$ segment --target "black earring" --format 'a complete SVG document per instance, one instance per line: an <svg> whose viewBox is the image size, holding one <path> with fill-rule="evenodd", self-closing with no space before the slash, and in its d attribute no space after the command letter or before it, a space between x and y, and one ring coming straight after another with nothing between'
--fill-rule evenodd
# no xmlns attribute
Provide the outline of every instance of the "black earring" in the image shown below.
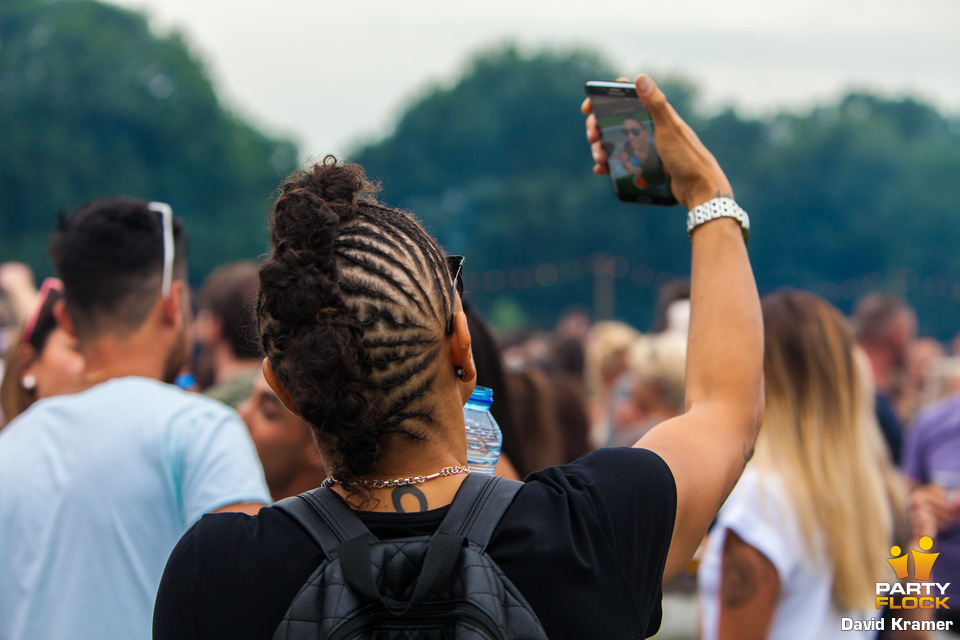
<svg viewBox="0 0 960 640"><path fill-rule="evenodd" d="M465 380L466 373L463 367L459 366L455 366L454 371L455 371L455 375L461 380Z"/></svg>

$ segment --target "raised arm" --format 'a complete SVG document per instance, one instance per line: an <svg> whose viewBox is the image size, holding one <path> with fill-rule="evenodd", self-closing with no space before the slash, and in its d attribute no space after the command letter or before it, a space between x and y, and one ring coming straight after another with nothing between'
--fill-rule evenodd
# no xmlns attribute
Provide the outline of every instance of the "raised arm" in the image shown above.
<svg viewBox="0 0 960 640"><path fill-rule="evenodd" d="M656 452L671 468L677 487L677 509L675 525L664 576L665 584L683 569L693 555L722 504L737 481L751 452L762 415L763 397L762 382L763 330L759 299L740 224L733 218L723 217L698 226L692 233L691 308L685 390L685 414L654 427L636 445ZM732 188L718 163L687 124L678 115L649 77L642 75L636 79L637 93L652 115L656 144L675 196L682 205L692 208L717 198L733 198ZM590 140L598 174L608 173L607 160L593 115L587 118L587 135ZM584 111L590 113L590 104L586 101Z"/></svg>

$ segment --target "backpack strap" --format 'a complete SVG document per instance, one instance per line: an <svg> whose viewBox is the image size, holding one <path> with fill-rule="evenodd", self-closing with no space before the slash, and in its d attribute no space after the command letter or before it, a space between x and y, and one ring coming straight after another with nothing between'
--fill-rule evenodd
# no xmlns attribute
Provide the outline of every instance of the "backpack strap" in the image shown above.
<svg viewBox="0 0 960 640"><path fill-rule="evenodd" d="M399 615L420 604L436 586L447 581L456 568L465 539L485 549L493 531L523 484L519 482L481 474L468 474L458 491L446 515L435 533L431 536L424 559L421 572L416 581L413 593L408 603L390 603L377 593L377 598L389 610ZM359 576L359 569L364 566L369 567L369 546L356 539L341 546L341 558L345 579L356 589L355 583L373 584L373 577ZM367 596L370 589L368 585L362 593Z"/></svg>
<svg viewBox="0 0 960 640"><path fill-rule="evenodd" d="M428 541L420 572L414 582L414 590L408 602L398 602L383 596L378 589L371 559L369 538L357 538L340 544L340 564L344 581L355 591L371 602L378 602L386 609L396 615L403 615L422 602L433 591L436 586L447 581L456 568L463 546L463 538L448 534L436 533Z"/></svg>
<svg viewBox="0 0 960 640"><path fill-rule="evenodd" d="M469 474L464 480L442 522L428 544L422 568L410 601L406 603L388 602L378 590L371 563L370 546L373 535L356 514L330 488L320 488L280 501L274 505L295 519L318 544L329 560L338 551L343 576L348 585L369 601L378 602L394 614L401 615L420 603L439 584L447 580L455 568L465 539L485 550L493 531L524 483L481 474Z"/></svg>
<svg viewBox="0 0 960 640"><path fill-rule="evenodd" d="M331 559L341 542L373 535L359 517L329 488L322 487L282 500L272 505L291 516L311 537L320 547L326 557Z"/></svg>
<svg viewBox="0 0 960 640"><path fill-rule="evenodd" d="M484 550L497 526L519 491L523 486L523 482L483 474L471 473L466 476L447 514L438 529L438 533L450 534L467 539Z"/></svg>

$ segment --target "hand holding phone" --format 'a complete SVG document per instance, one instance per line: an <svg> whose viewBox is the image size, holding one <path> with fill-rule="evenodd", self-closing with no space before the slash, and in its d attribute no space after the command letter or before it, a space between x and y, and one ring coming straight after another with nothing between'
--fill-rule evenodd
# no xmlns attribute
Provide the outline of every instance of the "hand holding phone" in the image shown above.
<svg viewBox="0 0 960 640"><path fill-rule="evenodd" d="M719 164L688 125L682 120L650 78L641 74L634 84L621 83L634 88L634 93L646 108L654 128L655 146L662 163L664 171L670 180L670 189L678 202L689 209L718 196L733 197L732 188ZM602 176L618 170L614 154L608 153L604 146L606 142L602 136L593 96L584 101L582 111L587 114L587 137L591 145L595 162L594 171Z"/></svg>
<svg viewBox="0 0 960 640"><path fill-rule="evenodd" d="M671 206L677 203L670 189L669 180L656 149L653 132L654 124L649 113L637 95L634 84L619 82L591 81L586 83L586 91L592 104L598 128L608 154L608 170L615 193L621 201Z"/></svg>

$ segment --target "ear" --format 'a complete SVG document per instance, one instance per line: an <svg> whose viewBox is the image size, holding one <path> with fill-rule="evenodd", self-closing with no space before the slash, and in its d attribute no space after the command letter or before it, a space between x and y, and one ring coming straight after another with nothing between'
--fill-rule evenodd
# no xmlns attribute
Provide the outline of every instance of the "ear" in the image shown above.
<svg viewBox="0 0 960 640"><path fill-rule="evenodd" d="M184 314L185 286L184 281L178 280L174 280L171 284L170 296L165 297L161 297L161 307L162 319L164 323L175 324L182 321L185 322L188 317Z"/></svg>
<svg viewBox="0 0 960 640"><path fill-rule="evenodd" d="M476 368L471 349L472 342L465 313L461 310L454 313L453 332L450 336L450 346L453 365L463 367L465 374L464 379L459 382L469 383L473 386L476 376Z"/></svg>
<svg viewBox="0 0 960 640"><path fill-rule="evenodd" d="M292 397L275 373L268 358L264 358L262 369L264 377L269 386L277 395L285 407L292 412L299 416L295 403Z"/></svg>
<svg viewBox="0 0 960 640"><path fill-rule="evenodd" d="M77 335L75 327L69 314L67 311L65 301L61 299L54 304L53 313L58 325L74 338L76 339Z"/></svg>

